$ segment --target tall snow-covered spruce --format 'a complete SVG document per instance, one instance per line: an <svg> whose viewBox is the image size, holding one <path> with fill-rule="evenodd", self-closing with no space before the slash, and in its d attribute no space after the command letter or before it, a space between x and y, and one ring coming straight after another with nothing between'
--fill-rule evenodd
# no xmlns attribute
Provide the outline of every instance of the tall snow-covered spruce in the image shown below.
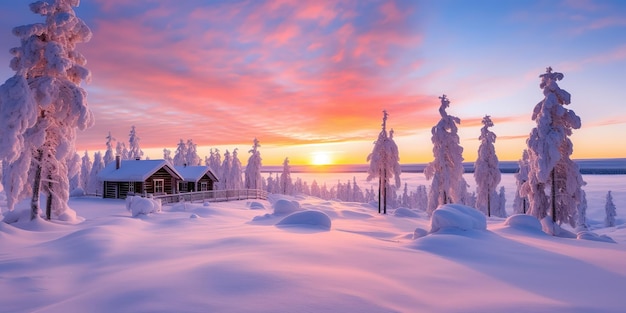
<svg viewBox="0 0 626 313"><path fill-rule="evenodd" d="M377 139L374 143L373 151L368 155L367 160L369 163L367 182L375 178L379 178L379 185L378 209L380 213L386 214L387 201L391 199L388 194L392 195L395 201L395 188L400 188L401 184L400 180L401 170L399 162L399 150L393 138L393 129L388 133L386 129L386 122L389 114L384 110L383 115L382 129ZM395 184L392 186L389 181L395 177Z"/></svg>
<svg viewBox="0 0 626 313"><path fill-rule="evenodd" d="M482 121L483 126L479 138L481 142L478 151L478 156L474 166L474 177L476 181L477 189L476 208L489 216L493 215L501 217L507 216L500 216L505 211L500 209L498 193L496 191L497 186L501 180L501 174L499 168L499 162L495 150L494 144L496 140L496 134L488 129L494 126L490 116L486 115Z"/></svg>
<svg viewBox="0 0 626 313"><path fill-rule="evenodd" d="M258 139L254 137L252 149L248 151L251 154L248 160L245 170L245 177L244 181L246 189L261 189L262 182L261 171L262 161L259 149L260 145Z"/></svg>
<svg viewBox="0 0 626 313"><path fill-rule="evenodd" d="M467 196L467 184L463 177L464 169L462 165L463 159L462 155L463 149L460 144L457 124L460 124L460 118L447 114L445 109L449 107L450 102L445 94L438 98L442 101L439 110L442 119L431 129L432 137L434 160L428 164L424 171L427 180L432 180L429 196L427 211L429 215L440 205L450 203L454 203L465 204L465 199Z"/></svg>
<svg viewBox="0 0 626 313"><path fill-rule="evenodd" d="M539 219L543 219L549 215L554 223L567 223L576 228L577 215L582 195L581 187L585 184L579 171L579 166L570 159L574 147L569 137L574 129L581 128L581 119L573 111L563 106L570 104L571 95L566 91L560 88L557 83L565 77L562 73L554 72L549 66L545 73L540 75L541 80L540 87L543 91L545 98L535 106L532 117L537 125L531 132L527 142L529 158L528 162L529 168L528 179L522 187L521 195L529 198L529 213ZM550 187L550 198L546 193L545 188Z"/></svg>
<svg viewBox="0 0 626 313"><path fill-rule="evenodd" d="M90 72L85 66L86 58L76 50L76 44L90 41L92 32L83 21L77 17L73 8L79 5L79 0L52 0L30 3L31 11L44 17L45 22L15 27L12 33L20 38L20 46L10 50L14 57L9 64L16 74L0 87L0 123L2 130L0 142L0 157L6 166L3 181L10 210L15 202L31 195L31 220L39 216L39 194L41 190L47 195L46 217L71 220L75 214L68 206L69 190L67 159L74 157L76 130L91 127L94 122L93 115L87 104L85 91L80 86L81 82L90 80Z"/></svg>

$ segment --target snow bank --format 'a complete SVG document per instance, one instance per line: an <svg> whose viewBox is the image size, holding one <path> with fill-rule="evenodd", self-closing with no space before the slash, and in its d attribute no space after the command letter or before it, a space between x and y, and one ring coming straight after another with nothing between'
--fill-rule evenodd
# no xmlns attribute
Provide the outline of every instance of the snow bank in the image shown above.
<svg viewBox="0 0 626 313"><path fill-rule="evenodd" d="M542 226L542 230L546 233L553 236L567 238L576 238L576 235L573 233L560 227L561 226L553 222L552 217L548 216L546 216L540 221Z"/></svg>
<svg viewBox="0 0 626 313"><path fill-rule="evenodd" d="M261 209L264 210L265 208L265 207L262 203L255 201L251 201L253 202L248 203L248 207L253 210L257 210Z"/></svg>
<svg viewBox="0 0 626 313"><path fill-rule="evenodd" d="M543 233L542 226L538 219L533 216L525 214L516 214L507 218L504 225L514 229L522 230L540 233Z"/></svg>
<svg viewBox="0 0 626 313"><path fill-rule="evenodd" d="M275 225L280 226L307 226L329 230L330 230L331 226L331 220L328 215L320 211L314 210L309 210L305 211L297 212L291 214L284 218Z"/></svg>
<svg viewBox="0 0 626 313"><path fill-rule="evenodd" d="M285 199L278 199L277 201L273 203L274 215L287 215L297 211L300 210L300 206L298 202L296 201L292 201Z"/></svg>
<svg viewBox="0 0 626 313"><path fill-rule="evenodd" d="M126 198L126 207L128 211L130 211L133 217L137 217L138 215L142 214L146 215L152 213L161 212L161 202L157 199L145 198L138 196L130 196Z"/></svg>
<svg viewBox="0 0 626 313"><path fill-rule="evenodd" d="M613 243L617 243L612 238L606 235L599 235L590 231L582 231L577 234L576 238L579 239L589 240L594 241L606 242Z"/></svg>
<svg viewBox="0 0 626 313"><path fill-rule="evenodd" d="M431 223L431 228L430 233L435 233L444 229L454 228L462 230L486 230L486 218L484 214L473 208L464 205L456 204L447 204L439 207L433 212L430 223Z"/></svg>
<svg viewBox="0 0 626 313"><path fill-rule="evenodd" d="M410 209L402 207L395 209L393 215L397 217L419 217L419 214L415 212Z"/></svg>

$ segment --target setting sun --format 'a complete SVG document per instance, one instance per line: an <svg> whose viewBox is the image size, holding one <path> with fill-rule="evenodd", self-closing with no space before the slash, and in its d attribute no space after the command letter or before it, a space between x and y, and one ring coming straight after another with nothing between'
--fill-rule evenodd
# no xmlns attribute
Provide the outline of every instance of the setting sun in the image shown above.
<svg viewBox="0 0 626 313"><path fill-rule="evenodd" d="M333 163L331 159L330 154L327 152L314 152L312 155L311 164L314 165L326 165L331 164Z"/></svg>

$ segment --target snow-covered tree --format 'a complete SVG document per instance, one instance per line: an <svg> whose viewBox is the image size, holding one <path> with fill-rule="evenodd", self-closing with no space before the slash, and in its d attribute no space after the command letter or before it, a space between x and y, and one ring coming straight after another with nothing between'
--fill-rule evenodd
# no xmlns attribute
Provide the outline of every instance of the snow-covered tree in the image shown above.
<svg viewBox="0 0 626 313"><path fill-rule="evenodd" d="M101 152L99 151L94 154L94 160L93 165L89 174L89 182L85 191L90 194L102 195L103 189L102 183L97 176L100 172L105 166L102 159Z"/></svg>
<svg viewBox="0 0 626 313"><path fill-rule="evenodd" d="M445 94L438 98L442 101L439 110L442 119L431 129L433 148L434 160L428 164L424 171L427 180L432 180L429 196L427 212L430 216L439 205L450 203L454 203L465 204L465 199L467 195L467 184L462 176L464 172L462 155L463 149L460 144L457 124L460 124L460 118L447 114L445 109L449 107L450 102Z"/></svg>
<svg viewBox="0 0 626 313"><path fill-rule="evenodd" d="M498 206L494 207L493 215L499 217L503 217L503 218L507 217L506 208L506 202L505 187L501 185L498 195L497 200L497 205Z"/></svg>
<svg viewBox="0 0 626 313"><path fill-rule="evenodd" d="M222 181L221 163L222 165L220 152L217 148L215 149L210 149L209 164L206 164L212 169L214 174L217 176L218 180Z"/></svg>
<svg viewBox="0 0 626 313"><path fill-rule="evenodd" d="M78 153L74 153L71 159L68 158L67 166L68 168L68 177L70 178L69 182L70 186L70 192L77 188L81 186L81 158Z"/></svg>
<svg viewBox="0 0 626 313"><path fill-rule="evenodd" d="M5 82L0 88L0 123L2 130L0 145L0 158L9 164L4 171L3 182L16 184L6 189L8 202L26 197L26 190L32 194L31 209L31 219L35 219L39 213L39 194L41 189L47 196L46 209L47 218L55 217L72 219L74 212L70 210L67 204L69 199L69 184L67 159L72 158L75 152L74 146L77 128L82 130L92 126L94 121L92 113L87 106L86 93L80 86L81 82L90 79L90 71L85 68L86 60L82 54L75 50L76 44L89 41L92 35L91 31L81 19L76 16L73 7L79 5L77 0L36 1L30 5L31 11L45 17L45 22L15 27L12 33L20 38L21 46L9 50L14 57L9 64L16 74ZM28 189L25 185L31 183L32 189Z"/></svg>
<svg viewBox="0 0 626 313"><path fill-rule="evenodd" d="M230 171L230 175L229 175L231 183L231 188L236 190L241 189L243 188L242 173L242 165L239 159L238 158L238 150L236 147L233 151Z"/></svg>
<svg viewBox="0 0 626 313"><path fill-rule="evenodd" d="M126 147L125 143L121 142L118 141L116 147L116 155L119 156L120 156L121 160L128 160L129 158L129 152L127 148Z"/></svg>
<svg viewBox="0 0 626 313"><path fill-rule="evenodd" d="M141 149L139 144L140 140L141 139L137 136L136 127L133 125L131 128L129 135L129 146L128 159L134 160L136 159L140 159L143 157L144 153Z"/></svg>
<svg viewBox="0 0 626 313"><path fill-rule="evenodd" d="M173 160L173 165L178 166L182 166L186 164L187 152L187 144L182 140L184 139L180 139L179 143L178 143L176 151Z"/></svg>
<svg viewBox="0 0 626 313"><path fill-rule="evenodd" d="M280 193L287 195L293 194L292 193L292 191L293 185L290 172L289 159L287 158L286 157L283 163L283 170L281 174L280 181Z"/></svg>
<svg viewBox="0 0 626 313"><path fill-rule="evenodd" d="M570 94L558 86L557 81L563 80L564 74L552 71L552 67L548 67L545 73L540 75L541 80L540 87L543 91L545 98L535 106L532 119L538 124L531 132L527 141L529 157L529 177L522 189L522 196L528 196L530 207L530 214L540 219L546 218L549 208L553 222L567 223L575 227L578 208L581 198L581 187L585 184L580 174L578 165L570 159L574 147L569 137L574 129L579 129L581 125L580 118L572 111L563 106L570 104ZM547 186L551 187L550 198L546 194L545 190Z"/></svg>
<svg viewBox="0 0 626 313"><path fill-rule="evenodd" d="M311 182L311 196L319 198L321 198L321 189L319 185L316 180L313 180L312 184Z"/></svg>
<svg viewBox="0 0 626 313"><path fill-rule="evenodd" d="M232 158L230 153L227 149L224 154L224 159L222 163L220 171L222 174L222 178L220 179L220 183L222 187L221 189L227 190L229 189L233 189L232 186L232 177L230 177L231 173L232 162Z"/></svg>
<svg viewBox="0 0 626 313"><path fill-rule="evenodd" d="M589 226L587 222L586 215L587 207L588 207L586 198L586 194L584 190L582 190L581 199L578 210L577 224L576 229L580 231L581 230L588 230Z"/></svg>
<svg viewBox="0 0 626 313"><path fill-rule="evenodd" d="M399 163L399 153L398 148L393 139L393 129L388 133L386 129L386 122L389 114L384 109L382 128L377 139L374 143L374 148L367 158L369 163L367 181L371 181L372 179L379 178L379 199L378 207L380 214L382 205L382 213L386 214L387 202L389 199L388 193L395 201L395 188L400 188L400 177L401 171ZM393 178L396 178L393 190L389 181Z"/></svg>
<svg viewBox="0 0 626 313"><path fill-rule="evenodd" d="M186 155L185 160L186 158L186 164L190 166L199 166L201 162L201 158L199 156L197 152L197 146L193 141L192 139L188 139L187 144Z"/></svg>
<svg viewBox="0 0 626 313"><path fill-rule="evenodd" d="M88 153L88 151L85 151L83 156L82 159L81 173L81 177L80 181L81 183L80 187L87 192L87 188L89 184L90 177L90 173L93 167L92 162Z"/></svg>
<svg viewBox="0 0 626 313"><path fill-rule="evenodd" d="M248 151L251 154L248 160L245 170L245 189L258 189L261 184L261 171L262 161L259 149L260 145L258 139L254 137L252 149Z"/></svg>
<svg viewBox="0 0 626 313"><path fill-rule="evenodd" d="M522 158L518 162L519 168L518 172L514 174L516 181L516 191L514 200L513 205L513 209L515 214L526 214L528 211L528 200L526 196L522 196L521 193L522 187L528 179L529 169L529 159L528 150L524 149Z"/></svg>
<svg viewBox="0 0 626 313"><path fill-rule="evenodd" d="M103 158L103 162L105 166L115 160L115 155L113 149L113 142L117 140L112 136L110 130L105 138L106 140L106 150L105 154Z"/></svg>
<svg viewBox="0 0 626 313"><path fill-rule="evenodd" d="M163 159L167 161L172 164L173 164L173 160L171 156L171 150L164 148L163 151Z"/></svg>
<svg viewBox="0 0 626 313"><path fill-rule="evenodd" d="M494 126L490 116L486 115L482 120L483 127L481 129L481 133L479 137L480 143L477 159L474 166L474 176L477 186L477 191L476 208L488 216L492 215L493 207L497 200L498 196L496 189L501 180L501 174L499 168L499 163L494 144L496 140L496 134L488 129Z"/></svg>
<svg viewBox="0 0 626 313"><path fill-rule="evenodd" d="M606 214L605 221L605 226L608 227L614 227L615 225L616 209L611 192L612 191L608 191L606 198L605 209Z"/></svg>

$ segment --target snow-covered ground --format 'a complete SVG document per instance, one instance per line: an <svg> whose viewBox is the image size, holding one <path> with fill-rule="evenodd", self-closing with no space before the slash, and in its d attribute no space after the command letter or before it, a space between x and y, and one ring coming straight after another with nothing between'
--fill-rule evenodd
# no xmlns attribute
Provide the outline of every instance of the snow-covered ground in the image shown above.
<svg viewBox="0 0 626 313"><path fill-rule="evenodd" d="M596 233L610 235L617 243L559 238L546 235L528 222L507 226L504 219L487 219L487 230L445 230L421 237L430 227L430 220L421 212L399 210L398 214L378 215L375 208L366 204L342 203L302 197L288 198L274 196L270 201L242 201L223 203L166 205L160 213L133 218L122 200L91 198L71 198L70 205L85 220L75 225L41 221L13 224L0 223L0 311L5 312L623 312L626 308L626 224L618 218L618 227L597 229Z"/></svg>

